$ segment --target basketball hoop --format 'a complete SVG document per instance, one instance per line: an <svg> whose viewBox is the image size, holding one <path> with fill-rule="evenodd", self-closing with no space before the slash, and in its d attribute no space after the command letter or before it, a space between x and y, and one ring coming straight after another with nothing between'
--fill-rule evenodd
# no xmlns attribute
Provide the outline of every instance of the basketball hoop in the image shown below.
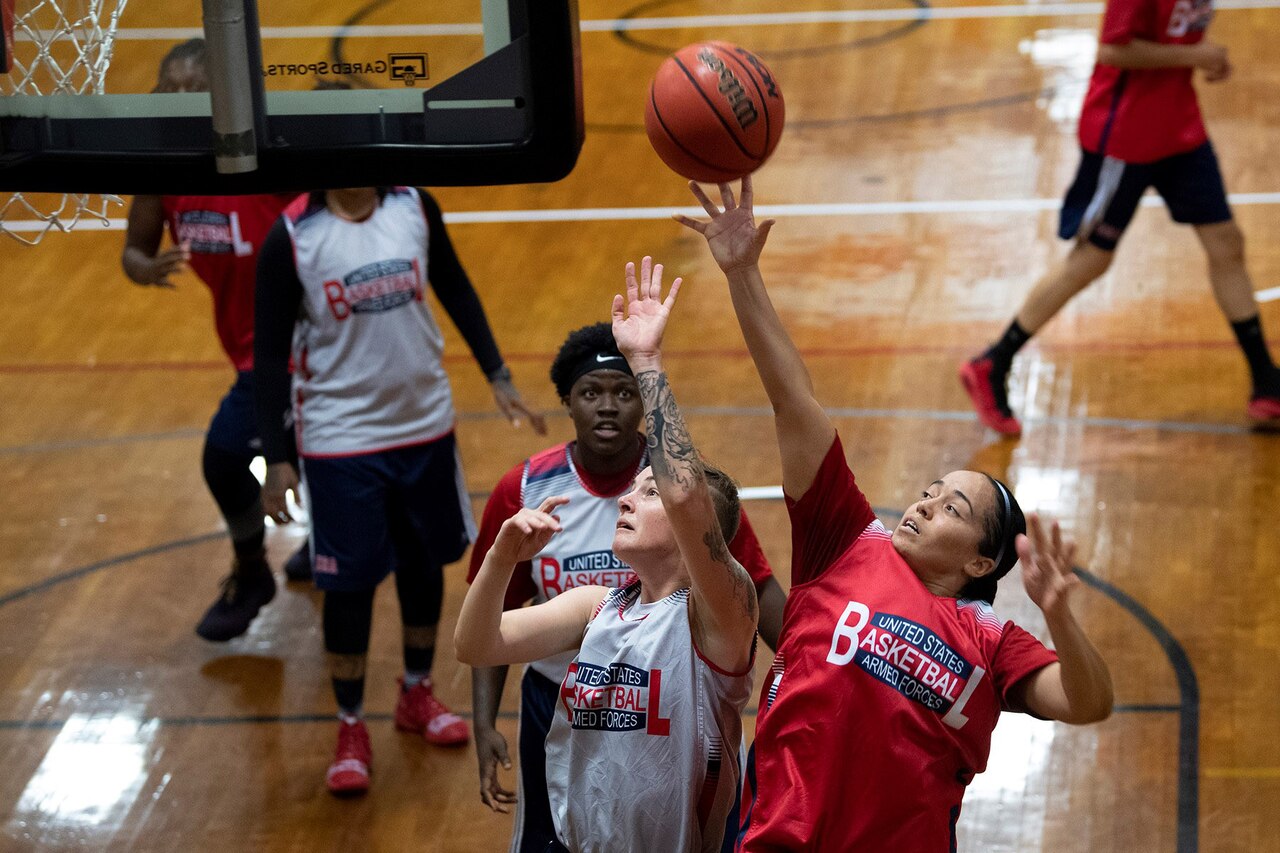
<svg viewBox="0 0 1280 853"><path fill-rule="evenodd" d="M0 20L3 24L3 37L0 41L0 87L0 97L15 95L29 96L102 94L118 22L128 0L0 0ZM35 245L51 230L69 232L85 218L108 223L107 208L123 203L118 196L90 194L27 194L17 192L0 195L0 232L28 245ZM18 230L19 215L25 224Z"/></svg>

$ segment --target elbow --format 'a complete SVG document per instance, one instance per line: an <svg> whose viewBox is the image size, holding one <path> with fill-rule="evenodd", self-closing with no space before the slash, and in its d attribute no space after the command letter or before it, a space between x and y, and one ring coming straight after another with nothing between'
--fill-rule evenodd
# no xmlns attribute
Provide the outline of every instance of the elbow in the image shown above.
<svg viewBox="0 0 1280 853"><path fill-rule="evenodd" d="M505 662L495 653L494 644L484 641L466 632L460 626L455 631L454 638L455 656L459 662L474 667L484 667L498 665Z"/></svg>
<svg viewBox="0 0 1280 853"><path fill-rule="evenodd" d="M461 623L455 628L454 639L455 654L458 662L472 666L482 666L481 657L475 643L472 642L467 632L464 631Z"/></svg>
<svg viewBox="0 0 1280 853"><path fill-rule="evenodd" d="M1088 703L1080 703L1079 708L1073 708L1073 713L1064 722L1076 725L1086 725L1102 722L1111 716L1114 708L1114 697L1109 681Z"/></svg>

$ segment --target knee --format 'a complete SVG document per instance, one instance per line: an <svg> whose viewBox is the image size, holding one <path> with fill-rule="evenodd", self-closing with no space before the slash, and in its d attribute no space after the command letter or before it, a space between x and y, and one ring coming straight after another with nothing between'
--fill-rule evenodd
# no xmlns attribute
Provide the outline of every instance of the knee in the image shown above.
<svg viewBox="0 0 1280 853"><path fill-rule="evenodd" d="M206 442L202 455L202 472L209 490L224 511L237 511L253 504L258 497L260 488L257 480L250 471L248 460Z"/></svg>
<svg viewBox="0 0 1280 853"><path fill-rule="evenodd" d="M1074 246L1067 260L1067 266L1070 272L1070 277L1081 289L1101 276L1109 269L1114 255L1114 251L1104 249L1087 242L1080 242Z"/></svg>
<svg viewBox="0 0 1280 853"><path fill-rule="evenodd" d="M1214 266L1242 266L1244 262L1245 242L1243 233L1234 222L1228 222L1201 230L1201 238L1209 263Z"/></svg>

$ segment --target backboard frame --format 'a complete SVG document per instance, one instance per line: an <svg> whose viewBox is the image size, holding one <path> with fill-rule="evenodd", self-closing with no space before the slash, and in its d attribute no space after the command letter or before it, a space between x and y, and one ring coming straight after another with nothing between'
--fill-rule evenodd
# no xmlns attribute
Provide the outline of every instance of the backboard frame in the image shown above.
<svg viewBox="0 0 1280 853"><path fill-rule="evenodd" d="M266 92L257 142L258 169L240 174L221 174L216 170L208 93L125 95L0 97L0 191L135 194L237 194L400 184L445 186L557 181L575 166L584 139L577 0L510 0L510 41L466 69L427 89L373 89L323 93L335 106L320 114L300 100L318 92ZM261 79L261 49L251 51L252 71ZM143 106L153 111L156 98L164 99L161 115L141 115Z"/></svg>

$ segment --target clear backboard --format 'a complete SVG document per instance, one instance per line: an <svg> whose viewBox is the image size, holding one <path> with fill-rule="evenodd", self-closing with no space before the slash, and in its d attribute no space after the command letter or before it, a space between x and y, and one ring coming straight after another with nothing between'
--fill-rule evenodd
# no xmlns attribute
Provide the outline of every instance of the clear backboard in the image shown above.
<svg viewBox="0 0 1280 853"><path fill-rule="evenodd" d="M86 39L72 28L58 39L27 23L46 11L47 0L0 0L9 37L0 64L11 66L0 78L0 191L127 194L232 194L394 184L473 185L557 180L572 170L583 140L576 0L454 0L426 3L407 0L276 0L257 9L254 0L205 0L203 6L144 0L61 0L69 22L85 7L99 29L115 24L106 49L85 49ZM171 47L193 38L206 38L209 91L154 92L159 66ZM75 74L101 77L101 90L78 84Z"/></svg>

